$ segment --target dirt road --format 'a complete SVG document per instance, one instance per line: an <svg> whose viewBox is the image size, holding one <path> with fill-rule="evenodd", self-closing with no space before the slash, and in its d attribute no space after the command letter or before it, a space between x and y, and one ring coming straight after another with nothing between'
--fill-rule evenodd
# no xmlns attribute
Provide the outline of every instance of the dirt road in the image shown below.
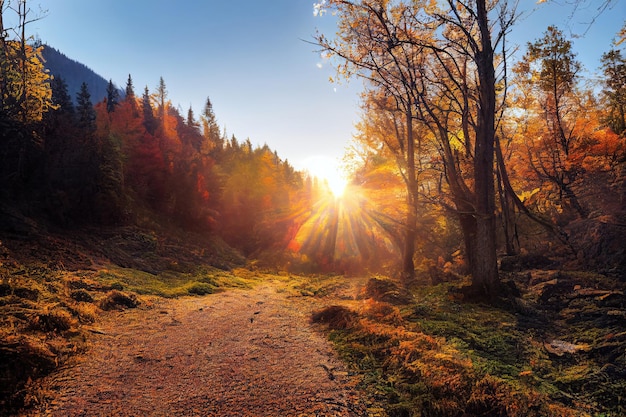
<svg viewBox="0 0 626 417"><path fill-rule="evenodd" d="M321 307L309 297L290 297L280 287L281 283L267 282L251 290L233 290L208 296L173 300L159 299L153 306L113 313L97 325L102 334L94 334L91 349L74 364L49 378L43 383L54 396L41 414L54 416L365 416L365 406L354 388L355 382L338 359L328 341L311 327L308 320L312 309Z"/></svg>

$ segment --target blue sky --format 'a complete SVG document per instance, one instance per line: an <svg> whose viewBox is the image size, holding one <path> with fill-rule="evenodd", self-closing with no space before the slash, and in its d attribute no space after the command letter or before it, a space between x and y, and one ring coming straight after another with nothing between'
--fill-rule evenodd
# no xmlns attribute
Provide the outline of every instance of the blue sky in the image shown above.
<svg viewBox="0 0 626 417"><path fill-rule="evenodd" d="M332 16L313 17L313 0L198 0L51 0L40 2L47 11L44 18L32 24L28 30L69 57L83 63L104 77L123 87L130 72L138 94L146 85L153 91L162 75L166 83L172 103L185 113L190 105L199 114L207 97L211 98L219 124L240 140L250 139L253 144L267 144L298 168L323 166L324 158L334 160L341 157L352 135L354 123L358 121L360 81L332 85L328 80L335 72L305 40L311 40L316 28L326 34L335 33L334 20ZM584 33L601 0L583 0L578 12L572 16L571 0L553 0L546 4L536 5L534 0L520 0L520 6L528 11L513 31L511 40L523 45L541 36L549 24L557 24L567 35ZM610 9L605 11L589 29L584 38L574 39L574 47L590 74L596 71L601 54L610 49L610 42L626 19L626 1L614 0ZM31 7L36 10L38 2L30 0Z"/></svg>

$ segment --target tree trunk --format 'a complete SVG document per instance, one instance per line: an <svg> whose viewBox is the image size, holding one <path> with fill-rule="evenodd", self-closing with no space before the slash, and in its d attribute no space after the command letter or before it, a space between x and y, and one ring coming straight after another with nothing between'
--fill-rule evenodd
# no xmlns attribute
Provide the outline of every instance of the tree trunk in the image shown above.
<svg viewBox="0 0 626 417"><path fill-rule="evenodd" d="M415 243L417 231L416 226L417 221L416 206L417 182L415 168L415 150L413 134L413 127L412 102L409 100L407 104L406 116L407 136L407 207L405 230L405 238L403 254L402 275L402 281L405 286L409 284L415 277L415 268L413 258L415 250Z"/></svg>
<svg viewBox="0 0 626 417"><path fill-rule="evenodd" d="M506 186L506 181L507 175L505 168L504 159L499 138L495 137L496 166L496 170L498 190L498 195L500 202L502 217L502 227L504 234L506 255L518 255L520 248L517 230L517 224L515 218L515 203L507 191Z"/></svg>
<svg viewBox="0 0 626 417"><path fill-rule="evenodd" d="M477 21L480 32L480 44L475 57L479 79L479 103L474 165L476 232L474 264L472 268L472 286L478 294L490 300L497 295L499 287L499 278L497 266L496 243L494 168L495 116L496 97L495 88L494 52L491 42L487 10L485 0L477 0Z"/></svg>

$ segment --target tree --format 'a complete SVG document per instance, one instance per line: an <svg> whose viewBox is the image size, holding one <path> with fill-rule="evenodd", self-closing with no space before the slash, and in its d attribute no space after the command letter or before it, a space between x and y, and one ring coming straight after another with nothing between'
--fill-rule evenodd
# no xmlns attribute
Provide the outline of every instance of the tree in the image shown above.
<svg viewBox="0 0 626 417"><path fill-rule="evenodd" d="M619 49L614 49L602 55L601 63L604 74L604 88L602 92L608 102L608 110L605 119L606 124L616 133L620 135L626 134L626 60Z"/></svg>
<svg viewBox="0 0 626 417"><path fill-rule="evenodd" d="M68 92L68 87L66 81L60 76L58 76L53 78L51 82L52 96L52 103L54 107L54 110L58 110L59 112L73 115L75 111L73 102Z"/></svg>
<svg viewBox="0 0 626 417"><path fill-rule="evenodd" d="M77 124L85 133L89 135L95 132L96 127L95 123L96 119L96 114L91 99L87 84L83 82L77 95L76 101L77 105L76 109L77 113Z"/></svg>
<svg viewBox="0 0 626 417"><path fill-rule="evenodd" d="M401 95L392 92L402 91L406 93L407 124L415 119L426 124L440 144L447 181L451 190L463 231L467 256L472 277L472 286L476 294L492 299L499 292L499 280L496 255L494 165L495 128L497 105L495 65L495 47L500 44L515 19L515 12L504 5L498 10L495 4L484 0L468 1L449 0L442 2L362 0L358 1L331 0L327 4L340 14L339 40L333 43L329 42L322 36L317 36L318 43L348 64L339 68L348 75L351 67L361 71L360 75L380 81L375 75L395 74L395 82L386 88L395 99ZM368 64L377 58L375 67ZM376 27L369 22L381 22ZM358 47L362 44L378 47ZM459 160L460 149L464 156Z"/></svg>
<svg viewBox="0 0 626 417"><path fill-rule="evenodd" d="M415 142L413 125L415 100L413 90L416 83L416 67L412 64L422 49L409 41L410 35L407 29L407 17L410 13L410 7L401 3L395 7L375 1L370 2L333 1L329 4L340 12L339 41L330 41L322 35L317 35L317 42L327 51L343 59L347 65L341 69L346 75L350 72L349 65L359 75L370 81L375 88L380 88L387 97L393 98L396 108L405 116L404 131L397 131L396 139L400 142L398 150L407 192L406 217L404 221L404 231L402 265L402 276L406 284L415 277L414 259L417 215L416 206L418 199L417 187L418 181L415 164Z"/></svg>
<svg viewBox="0 0 626 417"><path fill-rule="evenodd" d="M129 74L126 85L125 90L125 98L128 100L135 100L135 95L133 83L131 75Z"/></svg>
<svg viewBox="0 0 626 417"><path fill-rule="evenodd" d="M107 88L107 103L106 108L108 113L112 113L119 104L119 93L117 89L110 79Z"/></svg>
<svg viewBox="0 0 626 417"><path fill-rule="evenodd" d="M160 77L159 82L156 93L157 111L160 119L162 123L163 122L166 111L167 98L168 92L163 77Z"/></svg>
<svg viewBox="0 0 626 417"><path fill-rule="evenodd" d="M202 152L207 153L213 149L220 150L223 148L224 144L220 132L220 128L217 121L210 98L208 96L201 116L202 132L205 139L202 146Z"/></svg>
<svg viewBox="0 0 626 417"><path fill-rule="evenodd" d="M154 113L152 105L152 101L149 92L148 88L146 85L142 98L142 105L143 123L146 130L149 134L154 134L157 128L157 122L154 116Z"/></svg>
<svg viewBox="0 0 626 417"><path fill-rule="evenodd" d="M51 76L44 70L41 55L41 44L28 45L29 38L26 34L26 26L41 19L40 16L30 17L32 12L26 0L19 0L16 7L8 3L6 8L16 12L18 20L17 27L13 30L16 35L17 40L7 42L5 38L6 32L3 22L0 22L3 54L0 64L2 64L2 78L6 77L0 84L4 90L3 95L9 96L1 98L4 104L9 104L15 115L24 124L41 121L43 113L47 111L51 102L51 92L48 82ZM5 1L1 0L0 5L0 16L5 11Z"/></svg>
<svg viewBox="0 0 626 417"><path fill-rule="evenodd" d="M581 133L577 128L577 120L584 112L585 106L580 106L580 96L576 89L580 64L576 59L571 44L556 27L550 26L542 38L528 45L528 50L523 59L515 69L520 79L520 87L529 101L524 105L527 111L534 108L545 129L527 138L527 144L531 168L541 181L556 188L559 200L569 204L580 217L585 218L588 214L573 189L573 185L582 173L579 164L572 163L573 154L582 139Z"/></svg>

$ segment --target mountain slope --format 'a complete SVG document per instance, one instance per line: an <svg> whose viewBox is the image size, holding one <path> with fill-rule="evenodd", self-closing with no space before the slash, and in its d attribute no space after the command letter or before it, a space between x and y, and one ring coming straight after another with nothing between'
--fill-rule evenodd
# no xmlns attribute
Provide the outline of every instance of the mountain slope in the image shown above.
<svg viewBox="0 0 626 417"><path fill-rule="evenodd" d="M77 94L83 82L87 83L92 103L96 103L101 101L106 97L108 82L105 78L96 73L85 65L70 58L51 46L44 44L42 54L45 61L45 66L54 77L62 77L68 85L68 92L75 102ZM124 93L120 91L120 97Z"/></svg>

